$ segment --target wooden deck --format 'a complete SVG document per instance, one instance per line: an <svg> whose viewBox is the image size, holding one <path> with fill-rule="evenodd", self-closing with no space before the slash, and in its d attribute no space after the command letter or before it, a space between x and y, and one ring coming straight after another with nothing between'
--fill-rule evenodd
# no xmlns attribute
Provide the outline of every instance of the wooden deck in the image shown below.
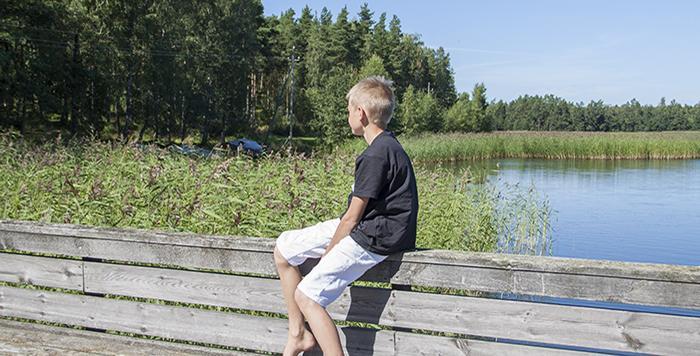
<svg viewBox="0 0 700 356"><path fill-rule="evenodd" d="M116 335L99 332L76 329L0 319L0 355L41 355L45 354L58 355L141 355L145 356L156 355L190 355L194 354L203 355L233 355L250 356L255 354L223 349L219 350L209 347L204 347L125 336Z"/></svg>
<svg viewBox="0 0 700 356"><path fill-rule="evenodd" d="M361 323L358 327L338 326L348 354L404 355L413 354L580 354L589 352L683 354L700 349L700 317L615 309L603 307L575 306L482 297L493 292L700 310L700 267L442 251L419 251L391 257L363 276L362 280L390 283L393 289L352 286L328 309L332 317L341 322L358 322L380 326L380 330ZM47 321L92 328L270 352L281 352L286 335L285 309L272 258L273 240L244 237L228 237L0 220L0 265L0 311L0 316ZM411 286L432 288L439 287L480 292L471 296L412 291Z"/></svg>

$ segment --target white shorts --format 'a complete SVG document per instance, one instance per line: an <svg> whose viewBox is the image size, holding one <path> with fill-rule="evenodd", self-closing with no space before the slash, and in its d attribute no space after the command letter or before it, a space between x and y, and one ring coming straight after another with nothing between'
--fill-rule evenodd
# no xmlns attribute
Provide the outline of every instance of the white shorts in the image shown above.
<svg viewBox="0 0 700 356"><path fill-rule="evenodd" d="M367 251L355 242L350 236L346 236L304 277L297 287L302 293L316 302L324 308L337 299L348 285L360 277L368 270L388 257ZM308 258L320 258L325 251L333 236L340 222L340 219L332 219L303 229L286 231L281 234L276 241L276 246L278 250L290 265L297 266L301 264Z"/></svg>

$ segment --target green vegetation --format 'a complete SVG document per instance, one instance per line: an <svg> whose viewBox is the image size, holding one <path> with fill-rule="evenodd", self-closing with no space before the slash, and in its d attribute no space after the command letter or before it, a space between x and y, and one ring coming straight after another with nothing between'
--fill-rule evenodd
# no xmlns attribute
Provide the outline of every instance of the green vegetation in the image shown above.
<svg viewBox="0 0 700 356"><path fill-rule="evenodd" d="M588 159L681 159L700 158L700 131L675 132L623 133L560 132L509 132L458 134L430 134L411 137L398 137L414 161L423 162L456 160L471 160L499 158ZM359 152L362 148L361 142L350 141L342 147L342 151Z"/></svg>
<svg viewBox="0 0 700 356"><path fill-rule="evenodd" d="M490 103L486 109L487 119L495 130L569 131L665 131L700 130L700 103L693 105L681 104L672 100L668 103L665 98L661 98L657 106L640 104L637 100L633 99L622 105L607 105L602 100L575 103L553 95L537 96L523 95L510 102L499 101Z"/></svg>
<svg viewBox="0 0 700 356"><path fill-rule="evenodd" d="M75 141L66 145L52 142L41 144L30 142L15 132L0 134L0 173L4 178L0 185L0 218L73 223L102 226L120 226L215 234L273 237L285 230L300 227L340 215L345 209L345 198L352 183L352 161L365 146L361 139L349 141L337 149L298 154L288 151L273 153L256 160L245 157L229 156L198 159L175 154L155 146L94 141ZM508 251L543 254L549 250L550 208L533 189L479 184L477 175L433 167L434 161L514 157L580 159L664 159L700 157L700 132L619 133L551 132L499 132L477 134L423 135L399 138L413 158L419 185L421 208L419 219L418 243L420 247L478 251ZM308 148L320 148L318 141L308 138L294 141Z"/></svg>
<svg viewBox="0 0 700 356"><path fill-rule="evenodd" d="M463 171L462 176L440 168L434 168L429 171L419 166L417 173L420 195L421 212L418 223L420 247L458 250L545 255L551 253L550 219L552 212L547 201L542 199L532 187L525 189L510 185L475 184L471 182L469 171Z"/></svg>
<svg viewBox="0 0 700 356"><path fill-rule="evenodd" d="M0 219L15 219L103 226L115 226L215 234L274 237L284 230L299 228L322 220L340 216L346 208L346 198L352 184L354 154L341 152L319 155L275 153L256 160L241 156L194 159L151 146L124 145L95 141L58 145L53 143L31 144L12 134L0 134ZM418 240L419 247L482 251L516 251L532 253L546 253L549 209L533 192L474 183L468 171L455 173L445 170L429 170L418 163L415 168L418 182L420 206ZM540 247L528 250L502 247L515 240L536 240L529 244ZM517 203L524 200L529 204Z"/></svg>
<svg viewBox="0 0 700 356"><path fill-rule="evenodd" d="M326 8L313 10L307 6L298 15L291 9L277 16L264 16L260 0L216 0L200 3L182 0L148 2L68 0L10 0L3 3L0 22L0 128L13 127L24 134L56 129L80 136L89 132L100 138L150 135L168 143L197 133L202 146L230 135L266 137L268 133L287 134L291 123L294 134L320 136L327 142L350 135L343 130L346 104L343 97L360 76L383 74L394 80L396 92L401 96L409 84L429 93L443 106L449 106L456 96L449 56L442 48L434 49L425 46L418 35L403 33L399 18L385 13L375 15L366 3L355 17L344 8L334 15Z"/></svg>
<svg viewBox="0 0 700 356"><path fill-rule="evenodd" d="M326 8L314 11L307 6L298 15L291 9L276 16L264 16L260 0L215 0L202 3L180 0L150 2L67 0L11 0L3 2L0 18L0 129L13 128L25 134L57 131L79 137L89 134L101 139L127 138L143 141L147 136L165 144L195 136L199 145L209 146L228 137L244 135L266 141L269 133L287 136L291 129L294 135L320 137L325 144L337 144L351 134L345 128L345 93L362 76L381 74L393 80L399 106L390 128L398 133L417 134L425 132L486 132L494 130L651 131L700 129L700 105L684 105L663 99L656 106L642 105L634 99L623 105L607 105L600 101L573 103L552 95L538 96L524 95L510 102L487 100L485 85L476 83L471 93L457 93L449 54L442 48L430 49L415 35L403 32L399 17L373 13L366 3L354 17L344 8L334 15Z"/></svg>

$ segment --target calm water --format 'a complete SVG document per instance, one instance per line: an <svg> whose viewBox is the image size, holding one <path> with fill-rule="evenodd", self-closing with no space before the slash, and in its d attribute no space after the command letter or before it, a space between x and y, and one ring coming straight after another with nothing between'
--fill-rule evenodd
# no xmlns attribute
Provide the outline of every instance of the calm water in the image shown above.
<svg viewBox="0 0 700 356"><path fill-rule="evenodd" d="M700 160L646 160L603 161L599 160L560 160L508 159L461 163L451 166L458 170L470 165L473 171L486 172L489 181L503 181L511 184L534 185L537 191L546 195L554 212L553 229L553 256L641 262L700 265Z"/></svg>

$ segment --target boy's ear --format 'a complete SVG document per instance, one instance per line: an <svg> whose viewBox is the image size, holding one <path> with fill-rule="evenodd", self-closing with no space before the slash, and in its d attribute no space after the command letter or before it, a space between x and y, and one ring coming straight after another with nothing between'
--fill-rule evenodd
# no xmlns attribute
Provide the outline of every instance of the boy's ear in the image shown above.
<svg viewBox="0 0 700 356"><path fill-rule="evenodd" d="M363 125L363 126L367 126L369 124L369 120L365 111L364 108L360 107L358 107L361 112L361 121Z"/></svg>

